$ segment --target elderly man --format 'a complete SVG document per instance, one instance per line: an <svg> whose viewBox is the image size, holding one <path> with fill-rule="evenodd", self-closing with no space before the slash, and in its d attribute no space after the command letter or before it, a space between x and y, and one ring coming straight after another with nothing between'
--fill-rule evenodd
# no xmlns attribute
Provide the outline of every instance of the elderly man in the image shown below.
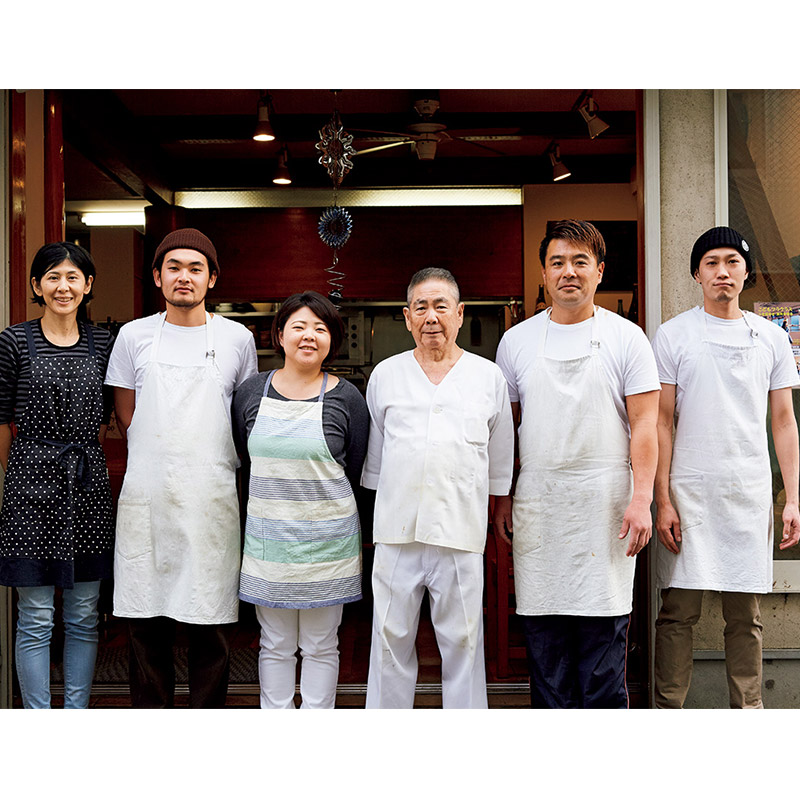
<svg viewBox="0 0 800 800"><path fill-rule="evenodd" d="M519 427L520 471L513 500L501 497L495 505L495 530L504 540L513 530L513 556L517 614L522 615L531 677L531 698L533 707L626 707L628 703L625 673L627 639L636 554L649 542L652 526L650 509L657 458L656 428L659 382L653 353L643 331L623 317L593 305L605 266L605 242L597 229L586 221L566 220L555 224L541 243L539 252L544 282L552 301L552 308L509 329L500 343L496 359L508 381L510 398Z"/></svg>
<svg viewBox="0 0 800 800"><path fill-rule="evenodd" d="M513 426L505 380L494 363L461 349L455 341L463 322L464 307L455 278L448 270L431 268L416 272L409 285L404 316L417 347L377 364L367 386L367 400L372 422L361 484L377 491L373 532L375 551L373 572L374 616L366 708L412 708L418 671L415 644L421 604L425 590L429 592L431 616L442 660L442 688L444 708L487 708L482 619L483 558L487 529L489 495L506 495L511 485L513 454Z"/></svg>
<svg viewBox="0 0 800 800"><path fill-rule="evenodd" d="M172 649L178 621L186 624L189 643L189 703L191 707L222 707L226 700L230 652L225 624L237 621L240 554L240 528L235 473L238 462L232 436L230 409L233 390L258 370L253 335L242 325L206 311L204 299L220 273L213 242L196 229L179 229L167 235L156 250L152 274L164 297L167 311L127 323L120 331L109 364L105 383L114 386L117 422L128 434L128 463L118 505L114 575L114 614L129 619L131 700L134 707L167 707L173 705L175 674Z"/></svg>
<svg viewBox="0 0 800 800"><path fill-rule="evenodd" d="M662 387L659 414L659 460L656 481L658 552L658 583L662 590L662 605L656 623L655 674L655 703L658 708L683 708L692 673L692 630L701 613L704 590L720 591L725 628L725 653L730 703L733 708L762 708L762 631L759 597L772 589L773 534L772 477L766 426L768 406L776 454L786 493L780 549L796 545L800 536L800 512L798 508L798 435L791 390L798 385L797 369L785 331L772 323L739 307L739 297L751 268L750 247L742 236L730 227L715 227L698 238L690 255L690 274L702 289L703 304L677 316L660 326L653 341Z"/></svg>

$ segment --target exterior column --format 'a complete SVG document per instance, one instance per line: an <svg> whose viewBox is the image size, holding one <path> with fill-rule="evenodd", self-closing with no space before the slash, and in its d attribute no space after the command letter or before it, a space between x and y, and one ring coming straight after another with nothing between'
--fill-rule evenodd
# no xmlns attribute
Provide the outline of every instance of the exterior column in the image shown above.
<svg viewBox="0 0 800 800"><path fill-rule="evenodd" d="M701 302L701 290L690 278L689 259L691 249L698 236L716 224L715 99L713 90L661 90L659 94L660 144L661 298L662 322L667 320Z"/></svg>

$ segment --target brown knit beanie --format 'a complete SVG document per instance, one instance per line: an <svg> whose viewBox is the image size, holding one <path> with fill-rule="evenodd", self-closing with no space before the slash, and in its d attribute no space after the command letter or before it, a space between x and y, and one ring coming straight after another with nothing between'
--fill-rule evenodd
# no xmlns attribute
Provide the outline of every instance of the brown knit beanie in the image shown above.
<svg viewBox="0 0 800 800"><path fill-rule="evenodd" d="M180 249L191 249L201 253L207 258L210 272L219 274L219 268L216 249L210 239L198 230L193 228L181 228L166 235L156 250L153 262L153 269L160 271L164 256L171 250Z"/></svg>

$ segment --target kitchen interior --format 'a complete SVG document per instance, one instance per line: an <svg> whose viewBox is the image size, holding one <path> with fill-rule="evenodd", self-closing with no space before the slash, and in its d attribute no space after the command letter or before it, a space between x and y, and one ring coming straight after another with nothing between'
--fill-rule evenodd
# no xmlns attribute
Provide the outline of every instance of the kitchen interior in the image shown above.
<svg viewBox="0 0 800 800"><path fill-rule="evenodd" d="M570 216L593 220L605 235L609 249L599 303L642 324L641 92L630 90L65 90L59 93L62 104L66 237L90 249L98 270L91 320L112 329L162 307L151 277L152 254L164 234L177 227L198 227L217 245L221 274L208 299L210 310L241 322L254 333L261 371L281 365L272 346L270 324L284 297L310 288L334 297L345 321L346 339L332 369L364 391L372 368L384 358L414 346L402 314L407 280L421 266L444 266L458 278L466 308L459 345L492 360L504 330L545 307L537 248L549 222ZM491 536L487 551L486 622L490 704L526 705L525 660L513 615L513 573L506 553L498 553ZM364 601L346 606L340 635L341 663L339 705L363 706L370 633L369 567L371 562L369 497L361 497L364 534ZM124 704L127 662L123 626L111 616L110 588L105 597L95 694L99 702ZM231 702L257 706L258 626L251 608L243 603L232 656ZM432 631L424 613L419 636L420 662L418 703L436 705L440 670ZM647 604L632 629L632 705L647 703ZM125 443L112 425L105 443L113 489L117 494L124 473ZM321 215L330 208L344 209L352 222L333 248L323 239ZM114 225L111 212L135 215ZM647 598L643 579L636 595Z"/></svg>

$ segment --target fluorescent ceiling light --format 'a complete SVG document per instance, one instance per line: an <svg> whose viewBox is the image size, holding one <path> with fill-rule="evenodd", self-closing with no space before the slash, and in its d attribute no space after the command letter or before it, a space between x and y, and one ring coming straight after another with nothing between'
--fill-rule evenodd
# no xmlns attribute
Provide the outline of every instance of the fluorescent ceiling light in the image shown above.
<svg viewBox="0 0 800 800"><path fill-rule="evenodd" d="M420 188L384 189L340 189L338 193L338 204L348 207L394 207L522 205L522 191L520 187L437 188ZM233 190L184 190L175 192L175 204L185 208L243 208L298 207L327 208L331 201L331 189L297 189L293 187L290 191L283 189Z"/></svg>
<svg viewBox="0 0 800 800"><path fill-rule="evenodd" d="M84 225L89 226L132 227L142 227L145 223L145 215L143 210L132 212L88 212L81 215L81 221Z"/></svg>

